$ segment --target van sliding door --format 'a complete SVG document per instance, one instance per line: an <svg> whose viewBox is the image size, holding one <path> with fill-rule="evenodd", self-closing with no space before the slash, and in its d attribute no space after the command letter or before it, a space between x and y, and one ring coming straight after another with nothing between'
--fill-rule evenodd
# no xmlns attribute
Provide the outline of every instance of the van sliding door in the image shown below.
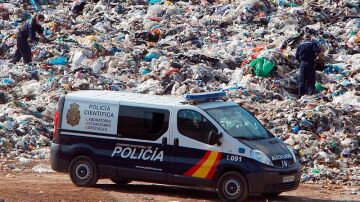
<svg viewBox="0 0 360 202"><path fill-rule="evenodd" d="M116 167L118 178L126 178L132 180L140 180L166 183L167 166L169 157L166 148L167 143L169 139L169 124L170 110L166 108L155 108L141 104L141 107L137 106L133 106L126 104L121 104L119 109L118 126L118 138L111 156Z"/></svg>

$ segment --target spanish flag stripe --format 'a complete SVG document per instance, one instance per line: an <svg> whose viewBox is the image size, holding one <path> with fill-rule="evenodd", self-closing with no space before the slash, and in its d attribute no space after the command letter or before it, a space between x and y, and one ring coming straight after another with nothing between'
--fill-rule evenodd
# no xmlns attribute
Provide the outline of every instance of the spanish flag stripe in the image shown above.
<svg viewBox="0 0 360 202"><path fill-rule="evenodd" d="M196 172L192 175L193 177L206 178L206 177L214 164L215 164L216 160L217 160L218 152L211 152L210 156L207 159Z"/></svg>
<svg viewBox="0 0 360 202"><path fill-rule="evenodd" d="M217 156L217 158L215 162L210 171L206 177L206 178L211 180L213 177L217 167L221 159L222 155L220 152Z"/></svg>
<svg viewBox="0 0 360 202"><path fill-rule="evenodd" d="M211 152L212 151L207 151L203 157L194 165L196 166L194 166L185 173L184 175L189 176L193 175L196 171L205 161L209 156Z"/></svg>

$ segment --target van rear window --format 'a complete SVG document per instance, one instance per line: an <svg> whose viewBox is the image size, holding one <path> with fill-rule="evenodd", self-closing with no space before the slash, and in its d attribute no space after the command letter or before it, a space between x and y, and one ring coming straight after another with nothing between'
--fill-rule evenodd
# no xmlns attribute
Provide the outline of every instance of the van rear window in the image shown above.
<svg viewBox="0 0 360 202"><path fill-rule="evenodd" d="M138 139L145 140L156 140L162 136L162 135L168 131L169 119L169 111L160 109L155 109L138 107L128 106L120 106L119 110L118 129L118 133L121 137L126 138Z"/></svg>

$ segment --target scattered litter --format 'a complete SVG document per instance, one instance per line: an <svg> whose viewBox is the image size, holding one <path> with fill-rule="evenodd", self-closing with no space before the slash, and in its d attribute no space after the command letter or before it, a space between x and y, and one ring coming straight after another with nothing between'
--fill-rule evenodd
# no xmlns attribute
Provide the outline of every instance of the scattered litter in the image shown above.
<svg viewBox="0 0 360 202"><path fill-rule="evenodd" d="M36 173L51 173L56 172L52 170L50 166L50 165L39 164L32 168L32 171Z"/></svg>
<svg viewBox="0 0 360 202"><path fill-rule="evenodd" d="M113 0L87 1L31 1L24 11L23 1L10 0L3 4L0 16L0 158L17 159L20 164L27 164L32 159L50 158L49 151L52 141L53 118L59 97L71 91L84 90L108 90L179 96L190 92L225 91L229 99L238 103L255 114L271 132L292 146L303 167L302 182L329 182L339 184L360 185L360 24L360 9L355 0L340 1L337 6L327 0L311 1L289 0L268 1L264 0L228 1L166 1L160 0L140 1L117 1ZM298 63L293 57L304 33L312 33L322 51L316 62L317 73L316 94L297 99L297 87ZM14 64L9 62L16 49L16 41L14 37L19 26L38 12L45 13L44 34L56 40L49 43L32 44L33 65L25 65L21 62ZM48 166L38 165L33 168L34 172L52 172ZM16 169L15 165L7 165L11 169Z"/></svg>

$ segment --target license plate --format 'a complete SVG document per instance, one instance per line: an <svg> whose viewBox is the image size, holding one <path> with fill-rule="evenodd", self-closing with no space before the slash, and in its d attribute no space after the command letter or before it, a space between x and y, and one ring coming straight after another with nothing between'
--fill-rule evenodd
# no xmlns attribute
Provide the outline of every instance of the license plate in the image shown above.
<svg viewBox="0 0 360 202"><path fill-rule="evenodd" d="M295 180L295 176L286 176L284 177L283 178L283 183L289 182L293 182Z"/></svg>

